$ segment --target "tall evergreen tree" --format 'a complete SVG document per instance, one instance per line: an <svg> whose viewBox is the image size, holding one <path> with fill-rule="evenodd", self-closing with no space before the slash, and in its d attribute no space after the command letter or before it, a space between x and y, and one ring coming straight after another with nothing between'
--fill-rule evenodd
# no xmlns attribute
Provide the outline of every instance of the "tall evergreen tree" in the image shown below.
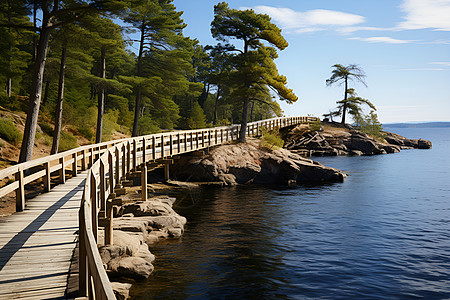
<svg viewBox="0 0 450 300"><path fill-rule="evenodd" d="M346 66L340 64L336 64L332 66L333 70L330 78L326 80L326 85L330 86L338 82L340 85L344 84L344 98L342 104L343 104L342 111L342 116L341 123L345 124L346 119L347 105L348 92L349 90L348 85L349 81L357 80L366 86L365 79L366 75L365 75L363 70L357 65L353 64Z"/></svg>
<svg viewBox="0 0 450 300"><path fill-rule="evenodd" d="M277 93L281 99L291 103L297 101L297 97L292 90L286 87L287 81L286 77L279 75L274 61L277 57L277 52L275 48L264 46L264 41L281 50L286 48L288 44L281 34L281 30L273 23L268 15L261 14L257 14L251 9L241 11L229 8L227 3L223 2L215 5L214 10L215 17L211 24L211 30L213 37L225 42L230 38L241 40L244 48L240 49L233 48L232 51L239 51L236 56L237 72L232 74L236 83L241 82L240 87L235 91L235 95L242 99L243 103L241 125L239 136L240 142L245 142L246 138L245 134L247 126L249 105L252 97L257 93L261 86L265 85L271 88L273 92Z"/></svg>
<svg viewBox="0 0 450 300"><path fill-rule="evenodd" d="M140 32L140 38L136 41L139 45L136 67L136 77L127 81L133 85L135 92L135 108L132 136L138 136L138 127L141 110L143 105L142 101L143 95L147 98L152 98L156 101L151 95L155 93L160 86L165 75L163 70L152 70L153 67L158 69L165 66L159 64L164 62L157 59L172 51L176 51L182 39L182 30L186 26L181 18L182 12L177 12L171 0L138 0L133 3L129 12L124 19L125 22L131 24L133 30ZM143 93L145 88L147 92L145 96ZM170 69L164 70L167 74Z"/></svg>

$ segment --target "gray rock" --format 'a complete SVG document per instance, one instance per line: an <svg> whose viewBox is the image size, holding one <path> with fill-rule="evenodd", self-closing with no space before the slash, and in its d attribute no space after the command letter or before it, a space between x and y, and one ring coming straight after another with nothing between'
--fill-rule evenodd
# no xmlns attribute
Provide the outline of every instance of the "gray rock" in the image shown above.
<svg viewBox="0 0 450 300"><path fill-rule="evenodd" d="M128 283L112 282L111 281L111 285L114 292L115 296L117 300L126 300L130 298L130 296L129 295L132 284Z"/></svg>
<svg viewBox="0 0 450 300"><path fill-rule="evenodd" d="M139 257L130 256L130 257L117 258L110 261L108 265L108 270L110 275L113 276L125 277L137 279L144 279L148 278L154 269L153 265L143 258Z"/></svg>

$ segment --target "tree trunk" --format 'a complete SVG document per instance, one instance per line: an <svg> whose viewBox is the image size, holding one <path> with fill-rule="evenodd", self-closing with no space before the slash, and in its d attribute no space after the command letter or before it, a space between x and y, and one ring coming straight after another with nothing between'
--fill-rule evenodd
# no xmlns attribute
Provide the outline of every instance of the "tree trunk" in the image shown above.
<svg viewBox="0 0 450 300"><path fill-rule="evenodd" d="M347 100L348 81L348 77L346 75L345 80L345 85L344 102L342 116L341 124L345 124L346 116L347 104L346 100Z"/></svg>
<svg viewBox="0 0 450 300"><path fill-rule="evenodd" d="M252 104L251 106L250 121L251 122L253 122L253 113L254 109L255 101L252 101L251 104Z"/></svg>
<svg viewBox="0 0 450 300"><path fill-rule="evenodd" d="M12 43L10 40L9 45L9 51L8 60L9 68L9 72L7 80L7 91L8 97L11 97L12 93L12 80L11 76L12 72ZM10 1L8 1L8 21L10 38L11 40L11 8Z"/></svg>
<svg viewBox="0 0 450 300"><path fill-rule="evenodd" d="M239 133L239 141L242 142L246 142L246 131L248 120L248 115L249 99L246 97L244 100L242 118L241 123L241 127Z"/></svg>
<svg viewBox="0 0 450 300"><path fill-rule="evenodd" d="M141 102L141 88L140 84L137 88L136 94L135 107L135 114L133 124L132 137L136 137L138 134L139 115ZM142 59L144 47L145 33L145 18L142 22L140 30L141 30L141 33L139 50L137 62L137 76L140 77L142 73Z"/></svg>
<svg viewBox="0 0 450 300"><path fill-rule="evenodd" d="M60 68L58 88L58 96L56 109L55 114L55 126L53 136L53 141L52 145L51 154L55 154L58 153L62 120L63 105L64 93L65 68L66 60L66 54L67 42L64 40L61 57Z"/></svg>
<svg viewBox="0 0 450 300"><path fill-rule="evenodd" d="M220 93L220 85L219 83L216 96L215 100L214 111L213 120L213 124L215 125L217 121L217 115L218 101Z"/></svg>
<svg viewBox="0 0 450 300"><path fill-rule="evenodd" d="M47 17L44 17L43 25L40 34L39 43L37 49L37 54L32 73L32 81L29 105L22 144L20 153L19 162L24 162L30 160L32 156L33 148L35 139L36 129L40 105L42 94L43 76L45 65L51 28L47 28Z"/></svg>
<svg viewBox="0 0 450 300"><path fill-rule="evenodd" d="M34 0L36 1L33 1L33 22L34 28L37 28L37 4L38 0ZM32 62L36 62L37 52L36 37L37 36L33 35L33 41L32 58Z"/></svg>
<svg viewBox="0 0 450 300"><path fill-rule="evenodd" d="M101 143L102 139L102 128L104 111L105 93L105 89L102 82L98 96L98 115L97 120L96 139L96 143ZM106 75L106 57L105 59L106 54L105 53L106 51L104 47L102 47L101 52L101 62L100 77L104 79L105 79Z"/></svg>

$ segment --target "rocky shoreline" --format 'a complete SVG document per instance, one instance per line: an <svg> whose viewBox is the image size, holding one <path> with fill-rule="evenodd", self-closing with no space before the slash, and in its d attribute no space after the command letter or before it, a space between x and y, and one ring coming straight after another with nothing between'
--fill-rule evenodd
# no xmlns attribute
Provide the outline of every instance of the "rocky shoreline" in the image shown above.
<svg viewBox="0 0 450 300"><path fill-rule="evenodd" d="M292 152L301 154L307 156L332 156L347 155L354 156L396 153L406 149L429 149L433 146L431 142L423 139L409 139L394 133L387 132L383 132L384 139L380 140L375 139L359 131L348 125L342 126L339 124L325 123L321 130L317 131L309 131L303 126L299 125L284 135L286 142L285 147Z"/></svg>
<svg viewBox="0 0 450 300"><path fill-rule="evenodd" d="M127 193L120 200L124 204L114 206L113 237L113 245L99 245L99 250L103 264L111 281L117 299L128 299L132 280L142 280L148 278L154 269L153 263L155 257L150 250L153 244L163 239L170 238L179 238L183 234L186 219L175 212L172 207L177 198L161 195L150 195L147 201L140 201L141 197L141 188L139 186L125 188ZM104 232L100 230L98 240L103 241ZM150 184L148 189L153 190ZM116 282L116 280L121 281L126 282Z"/></svg>

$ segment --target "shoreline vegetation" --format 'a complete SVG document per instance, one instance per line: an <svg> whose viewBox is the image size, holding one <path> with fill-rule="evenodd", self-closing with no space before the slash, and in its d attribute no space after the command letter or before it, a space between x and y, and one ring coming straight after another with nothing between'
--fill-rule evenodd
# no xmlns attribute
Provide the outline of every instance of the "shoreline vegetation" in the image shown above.
<svg viewBox="0 0 450 300"><path fill-rule="evenodd" d="M270 148L263 144L260 139L247 139L247 143L231 143L216 147L207 152L200 151L196 153L183 155L171 167L172 180L165 181L161 167L149 172L148 201L141 201L140 178L133 178L122 196L115 199L114 208L114 244L109 246L99 245L99 251L115 292L118 299L128 299L133 282L148 278L155 269L152 264L156 257L151 253L152 245L166 239L181 238L187 219L175 212L173 206L178 197L182 197L196 189L206 186L223 187L239 184L254 184L294 186L305 183L342 182L347 175L342 171L324 166L303 156L342 155L369 155L394 153L407 149L431 149L431 142L420 139L416 140L408 139L392 133L385 132L385 138L382 142L371 138L350 126L330 123L324 123L319 130L310 130L308 124L299 125L282 132L287 148L297 144L306 138L309 142L302 142L302 148L291 150L276 147Z"/></svg>

